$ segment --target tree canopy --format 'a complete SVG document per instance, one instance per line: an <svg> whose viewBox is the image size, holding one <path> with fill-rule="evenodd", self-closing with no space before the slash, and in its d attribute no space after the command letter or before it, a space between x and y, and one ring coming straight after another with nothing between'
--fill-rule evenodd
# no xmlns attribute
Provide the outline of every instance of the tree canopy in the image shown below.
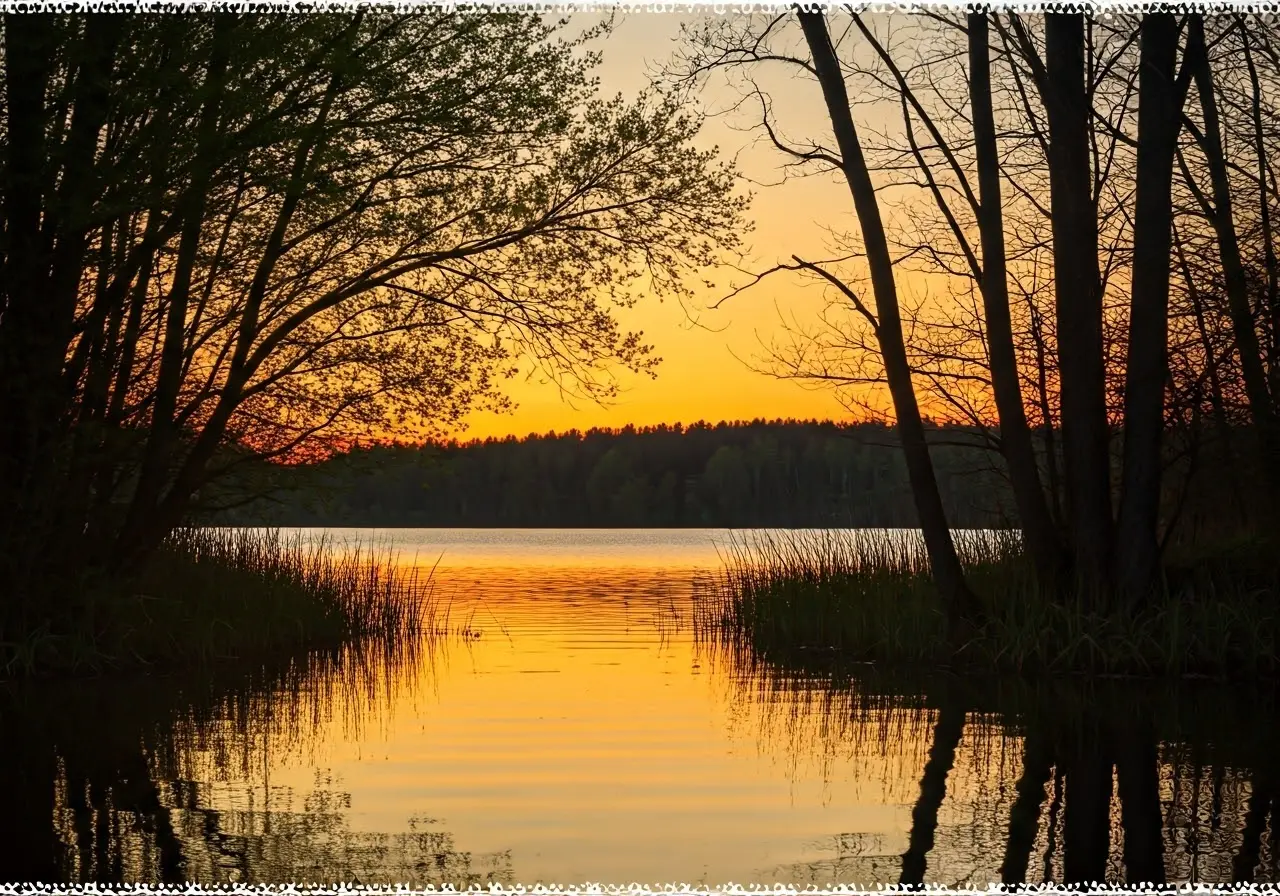
<svg viewBox="0 0 1280 896"><path fill-rule="evenodd" d="M648 370L656 362L642 335L623 331L614 312L644 296L688 297L696 274L739 243L744 205L730 167L692 141L700 125L676 97L652 91L632 100L599 96L586 35L533 14L424 8L410 13L365 10L325 16L5 14L3 41L3 242L0 259L0 414L7 422L0 459L0 499L13 509L3 525L4 576L21 592L47 577L41 543L112 568L142 558L185 513L197 491L246 458L314 456L373 433L432 436L476 407L504 404L501 383L519 357L531 358L570 389L607 397L611 366Z"/></svg>

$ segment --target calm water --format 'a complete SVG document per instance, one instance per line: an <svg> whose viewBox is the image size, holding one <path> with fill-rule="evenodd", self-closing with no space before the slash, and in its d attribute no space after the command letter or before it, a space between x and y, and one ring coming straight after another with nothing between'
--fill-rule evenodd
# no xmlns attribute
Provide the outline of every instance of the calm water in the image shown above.
<svg viewBox="0 0 1280 896"><path fill-rule="evenodd" d="M478 633L396 653L350 650L266 668L222 668L197 679L149 677L20 688L0 694L1 877L9 879L549 883L897 882L901 876L952 885L1022 876L1029 879L1166 874L1170 880L1276 879L1275 703L1271 694L1188 686L1154 691L1117 684L1048 685L879 675L816 658L804 668L778 668L695 638L691 623L694 591L715 570L726 533L703 530L640 531L334 530L338 544L375 539L410 563L435 567L434 598L449 606L450 622Z"/></svg>

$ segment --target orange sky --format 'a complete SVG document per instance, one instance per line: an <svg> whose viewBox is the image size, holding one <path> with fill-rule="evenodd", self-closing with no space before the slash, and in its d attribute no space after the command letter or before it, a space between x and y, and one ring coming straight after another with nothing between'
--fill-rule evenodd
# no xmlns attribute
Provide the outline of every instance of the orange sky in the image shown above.
<svg viewBox="0 0 1280 896"><path fill-rule="evenodd" d="M696 308L702 327L691 326L685 311L674 303L643 302L619 317L627 329L641 329L662 360L655 379L619 374L623 392L610 406L564 401L555 387L537 379L509 381L503 387L518 405L513 414L472 413L464 437L485 437L590 427L780 417L843 419L849 416L829 390L815 389L753 371L747 364L762 359L762 342L780 337L779 311L803 324L813 322L825 303L826 290L793 275L778 275L716 309ZM796 254L816 260L834 255L828 230L847 231L855 228L847 186L828 175L792 180L779 186L753 186L756 197L750 213L756 229L749 239L752 269L765 269ZM621 14L615 32L600 44L604 59L598 71L602 93L633 96L646 85L649 67L666 62L677 47L680 22L693 19L688 15L634 12ZM742 132L743 119L718 116L709 121L702 136L707 145L717 144L727 156L737 155L741 170L759 182L777 182L781 157L772 146L755 146L757 134ZM790 134L830 138L829 126L816 83L775 81L772 92L776 101L784 97ZM700 99L710 109L722 109L740 95L732 86L712 83ZM590 23L592 13L575 14L572 28ZM721 287L736 277L731 271L714 275ZM706 305L722 297L723 291L705 296Z"/></svg>

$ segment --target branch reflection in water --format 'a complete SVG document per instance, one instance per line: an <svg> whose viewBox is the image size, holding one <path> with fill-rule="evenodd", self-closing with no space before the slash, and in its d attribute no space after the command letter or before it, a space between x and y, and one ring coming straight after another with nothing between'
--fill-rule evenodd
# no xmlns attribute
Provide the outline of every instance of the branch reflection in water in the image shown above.
<svg viewBox="0 0 1280 896"><path fill-rule="evenodd" d="M356 740L389 723L392 706L430 684L452 640L447 637L354 644L269 665L235 665L203 671L199 676L147 677L25 687L3 694L0 712L6 730L22 736L5 738L0 787L10 798L0 817L0 880L129 881L228 883L396 881L415 885L514 881L509 854L475 856L455 850L451 834L430 817L411 818L408 830L382 834L351 829L351 798L333 777L317 770L308 792L271 782L272 764L293 753L314 766L329 735Z"/></svg>
<svg viewBox="0 0 1280 896"><path fill-rule="evenodd" d="M886 671L811 651L763 656L703 625L696 591L714 579L716 532L397 530L402 555L442 561L437 590L449 603L454 636L355 646L252 666L230 663L197 676L159 675L0 688L0 879L86 881L509 883L651 882L925 883L985 885L996 880L1276 880L1275 693L1256 689L1075 680L1042 682Z"/></svg>
<svg viewBox="0 0 1280 896"><path fill-rule="evenodd" d="M909 805L910 823L901 843L888 843L871 833L841 832L833 860L774 869L777 879L821 885L834 881L948 885L1002 883L1274 882L1280 879L1280 841L1275 784L1276 701L1272 691L1189 684L1174 686L1121 681L1050 681L986 680L937 673L897 674L808 652L786 657L753 655L745 645L724 642L708 628L701 646L740 697L773 709L763 723L761 742L773 750L817 755L825 776L860 768L889 768L885 780L862 782L881 787L883 799ZM917 769L915 790L906 793L904 762Z"/></svg>

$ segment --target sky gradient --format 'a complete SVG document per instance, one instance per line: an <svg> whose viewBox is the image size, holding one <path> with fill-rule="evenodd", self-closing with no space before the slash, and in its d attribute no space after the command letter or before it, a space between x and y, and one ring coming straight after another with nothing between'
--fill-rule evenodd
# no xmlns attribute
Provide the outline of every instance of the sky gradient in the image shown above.
<svg viewBox="0 0 1280 896"><path fill-rule="evenodd" d="M770 279L714 309L708 307L747 278L728 270L713 273L718 286L686 309L673 302L644 301L618 315L625 329L640 329L662 360L655 379L619 372L620 396L607 407L583 400L566 401L555 386L538 376L507 381L502 388L518 405L513 413L475 412L468 417L464 438L515 435L597 427L780 417L842 419L850 417L831 391L778 379L752 369L765 359L764 345L782 336L780 314L803 325L814 322L830 295L820 286L788 273ZM749 215L754 221L745 268L761 271L796 253L814 259L833 255L830 230L849 230L855 225L847 187L828 174L779 183L783 158L772 146L758 145L759 135L742 129L751 119L726 110L741 94L723 81L712 81L700 95L700 102L713 113L698 142L719 146L725 157L736 157L743 173L757 182ZM596 44L604 55L598 72L602 94L634 97L647 85L647 72L667 62L677 49L681 23L695 20L687 14L621 13L613 34ZM782 82L793 136L808 131L821 140L830 134L817 83ZM594 22L593 14L580 13L573 16L572 28ZM771 85L775 99L781 98L777 82Z"/></svg>

